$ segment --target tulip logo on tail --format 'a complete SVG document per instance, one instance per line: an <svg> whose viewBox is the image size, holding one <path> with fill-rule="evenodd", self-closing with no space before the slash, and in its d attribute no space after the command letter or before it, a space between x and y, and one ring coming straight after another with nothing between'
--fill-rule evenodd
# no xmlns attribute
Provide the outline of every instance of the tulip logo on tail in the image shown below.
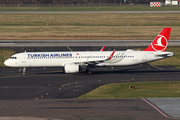
<svg viewBox="0 0 180 120"><path fill-rule="evenodd" d="M166 50L168 43L169 38L171 30L171 28L164 28L154 40L145 50L142 51L164 51L162 52L166 51Z"/></svg>
<svg viewBox="0 0 180 120"><path fill-rule="evenodd" d="M168 42L165 36L161 35L158 35L155 40L151 43L152 48L156 51L163 51L167 48Z"/></svg>

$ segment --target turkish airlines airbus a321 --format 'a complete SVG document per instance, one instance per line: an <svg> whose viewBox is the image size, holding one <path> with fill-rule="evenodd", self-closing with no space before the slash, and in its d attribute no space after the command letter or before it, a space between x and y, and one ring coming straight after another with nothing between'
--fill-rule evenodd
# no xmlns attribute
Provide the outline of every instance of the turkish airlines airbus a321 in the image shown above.
<svg viewBox="0 0 180 120"><path fill-rule="evenodd" d="M5 65L11 67L22 67L23 69L23 74L27 73L26 72L26 68L29 67L64 67L64 72L67 73L76 73L80 71L81 69L85 69L88 74L92 73L90 69L91 68L95 67L112 66L127 66L145 63L162 59L172 56L173 56L173 52L166 52L167 47L170 34L171 28L164 28L154 40L145 50L139 51L130 50L122 51L104 51L104 47L99 51L89 51L61 52L28 52L18 53L13 55L8 59L4 62Z"/></svg>

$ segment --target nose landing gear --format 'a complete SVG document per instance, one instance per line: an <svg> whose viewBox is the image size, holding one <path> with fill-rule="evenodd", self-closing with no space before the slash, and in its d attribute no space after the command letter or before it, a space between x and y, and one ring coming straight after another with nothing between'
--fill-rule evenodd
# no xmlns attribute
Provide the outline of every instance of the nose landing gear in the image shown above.
<svg viewBox="0 0 180 120"><path fill-rule="evenodd" d="M23 68L23 75L27 74L26 73L26 68Z"/></svg>

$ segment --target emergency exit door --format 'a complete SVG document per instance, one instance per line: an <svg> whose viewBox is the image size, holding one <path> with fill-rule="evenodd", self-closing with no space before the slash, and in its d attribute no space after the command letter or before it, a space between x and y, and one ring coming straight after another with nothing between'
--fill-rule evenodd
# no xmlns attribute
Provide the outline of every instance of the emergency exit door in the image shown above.
<svg viewBox="0 0 180 120"><path fill-rule="evenodd" d="M21 61L22 63L26 63L26 53L23 53L21 56Z"/></svg>

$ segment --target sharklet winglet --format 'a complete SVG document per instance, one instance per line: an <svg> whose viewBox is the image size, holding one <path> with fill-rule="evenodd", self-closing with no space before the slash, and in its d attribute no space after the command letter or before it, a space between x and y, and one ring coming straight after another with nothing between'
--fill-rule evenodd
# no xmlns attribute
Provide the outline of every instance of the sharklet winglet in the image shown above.
<svg viewBox="0 0 180 120"><path fill-rule="evenodd" d="M104 45L100 51L104 51L105 47Z"/></svg>
<svg viewBox="0 0 180 120"><path fill-rule="evenodd" d="M110 58L111 60L115 52L115 50L114 50L111 55L110 55L108 59L110 60Z"/></svg>

